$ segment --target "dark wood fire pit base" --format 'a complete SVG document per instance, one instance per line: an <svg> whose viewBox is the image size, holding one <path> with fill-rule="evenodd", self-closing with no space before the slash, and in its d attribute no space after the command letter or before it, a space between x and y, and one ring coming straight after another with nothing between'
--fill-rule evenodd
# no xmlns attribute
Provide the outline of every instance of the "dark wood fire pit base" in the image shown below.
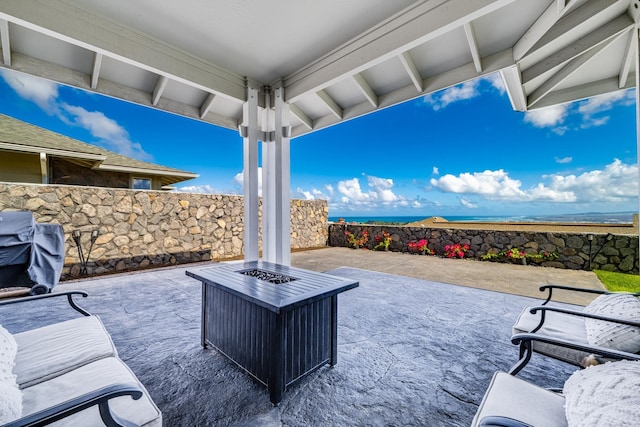
<svg viewBox="0 0 640 427"><path fill-rule="evenodd" d="M202 281L202 345L206 347L210 345L220 351L268 388L271 402L275 405L279 403L286 388L309 373L328 363L332 366L337 362L337 293L357 287L359 282L334 276L265 262L249 262L224 264L185 272L189 276Z"/></svg>

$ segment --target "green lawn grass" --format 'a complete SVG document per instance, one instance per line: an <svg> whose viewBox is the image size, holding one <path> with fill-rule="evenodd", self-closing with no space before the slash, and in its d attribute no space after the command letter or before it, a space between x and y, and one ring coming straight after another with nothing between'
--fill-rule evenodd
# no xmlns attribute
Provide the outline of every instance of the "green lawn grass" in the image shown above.
<svg viewBox="0 0 640 427"><path fill-rule="evenodd" d="M628 274L598 270L594 270L599 280L603 283L607 290L617 292L640 292L640 275Z"/></svg>

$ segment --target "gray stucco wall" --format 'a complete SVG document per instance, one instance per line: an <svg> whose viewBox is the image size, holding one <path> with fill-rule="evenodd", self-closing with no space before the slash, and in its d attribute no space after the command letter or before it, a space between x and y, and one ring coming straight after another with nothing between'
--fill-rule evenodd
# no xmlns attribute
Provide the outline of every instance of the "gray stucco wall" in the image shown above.
<svg viewBox="0 0 640 427"><path fill-rule="evenodd" d="M242 196L129 190L61 185L41 185L0 183L0 210L32 210L37 222L62 224L65 234L65 267L62 274L63 279L79 277L81 266L76 245L70 234L75 230L81 230L81 243L85 255L89 249L92 230L98 230L99 234L89 257L88 270L89 275L132 270L154 266L169 265L215 259L241 257L243 253L243 200ZM293 249L326 246L328 209L326 201L291 200L291 245Z"/></svg>

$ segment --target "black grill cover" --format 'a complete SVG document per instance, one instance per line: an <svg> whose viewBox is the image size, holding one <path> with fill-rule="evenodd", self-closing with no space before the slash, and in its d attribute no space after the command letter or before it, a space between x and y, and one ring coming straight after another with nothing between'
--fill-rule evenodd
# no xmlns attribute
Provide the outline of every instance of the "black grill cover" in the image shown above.
<svg viewBox="0 0 640 427"><path fill-rule="evenodd" d="M60 224L42 224L36 223L31 212L0 212L0 288L17 287L30 287L32 295L47 293L58 283L64 262L64 234Z"/></svg>

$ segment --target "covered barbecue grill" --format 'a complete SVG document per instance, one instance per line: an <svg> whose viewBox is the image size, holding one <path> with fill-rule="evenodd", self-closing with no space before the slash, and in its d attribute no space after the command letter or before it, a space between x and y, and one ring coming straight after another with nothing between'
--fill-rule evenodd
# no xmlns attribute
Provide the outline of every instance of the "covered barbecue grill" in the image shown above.
<svg viewBox="0 0 640 427"><path fill-rule="evenodd" d="M60 224L37 224L31 212L0 212L0 288L19 287L31 287L31 295L49 293L59 280L64 262L64 234Z"/></svg>

